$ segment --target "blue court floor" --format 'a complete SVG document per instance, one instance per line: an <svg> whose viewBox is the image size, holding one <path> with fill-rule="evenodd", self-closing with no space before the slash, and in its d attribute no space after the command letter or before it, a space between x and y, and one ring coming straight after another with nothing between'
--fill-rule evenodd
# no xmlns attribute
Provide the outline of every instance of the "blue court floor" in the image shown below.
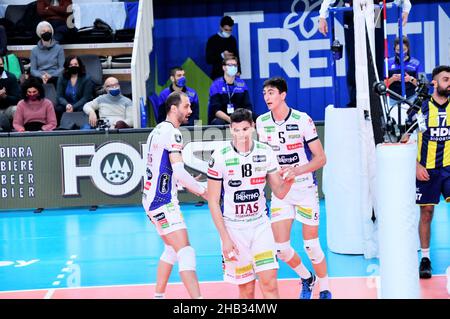
<svg viewBox="0 0 450 319"><path fill-rule="evenodd" d="M157 264L163 248L162 243L153 226L148 220L141 206L128 206L111 208L101 207L96 211L86 209L46 210L37 214L32 211L0 212L0 291L27 290L50 288L62 288L75 285L83 287L94 286L151 284L155 282ZM199 207L190 204L182 206L192 246L196 249L198 276L200 281L222 281L222 273L219 238L206 205ZM360 277L378 275L378 259L366 259L361 255L345 255L332 253L327 249L325 206L321 201L321 226L320 239L327 258L330 277ZM442 201L436 208L432 228L431 257L433 264L433 274L444 274L450 263L450 205ZM291 241L309 268L310 264L302 248L301 231L300 224L296 222L293 228L293 237ZM280 263L279 278L296 278L295 273L285 263ZM170 282L181 282L176 267L170 278ZM71 275L65 277L60 273L63 268L71 268Z"/></svg>

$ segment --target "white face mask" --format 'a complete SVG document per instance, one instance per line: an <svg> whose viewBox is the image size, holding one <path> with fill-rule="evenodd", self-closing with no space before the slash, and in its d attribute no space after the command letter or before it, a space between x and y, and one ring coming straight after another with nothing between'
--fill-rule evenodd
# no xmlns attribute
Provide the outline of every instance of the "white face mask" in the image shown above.
<svg viewBox="0 0 450 319"><path fill-rule="evenodd" d="M227 38L231 36L231 32L222 31L221 33L224 38Z"/></svg>
<svg viewBox="0 0 450 319"><path fill-rule="evenodd" d="M232 77L236 75L238 70L237 66L227 66L227 67L226 71L229 76Z"/></svg>

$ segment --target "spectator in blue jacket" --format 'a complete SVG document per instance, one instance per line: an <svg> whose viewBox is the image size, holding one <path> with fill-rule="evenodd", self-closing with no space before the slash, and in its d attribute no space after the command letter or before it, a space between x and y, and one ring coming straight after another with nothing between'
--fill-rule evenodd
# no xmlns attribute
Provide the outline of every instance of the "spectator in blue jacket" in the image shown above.
<svg viewBox="0 0 450 319"><path fill-rule="evenodd" d="M412 101L415 99L416 95L415 90L418 84L418 74L423 70L419 60L411 56L410 51L410 43L408 38L404 35L403 40L404 66L405 78L404 76L405 84L405 90L406 98ZM389 77L386 81L390 89L396 93L402 96L401 79L400 47L400 40L397 36L394 43L395 56L388 59L388 73ZM391 104L395 104L396 100L391 95Z"/></svg>
<svg viewBox="0 0 450 319"><path fill-rule="evenodd" d="M85 104L93 99L93 95L94 85L90 76L86 72L85 67L81 59L77 56L70 55L66 58L64 64L64 70L61 77L60 75L57 85L57 104L55 107L56 115L57 113L58 123L63 113L66 112L70 113L75 112L83 112L83 107Z"/></svg>
<svg viewBox="0 0 450 319"><path fill-rule="evenodd" d="M197 92L193 89L186 86L186 76L185 71L182 67L178 66L174 67L170 70L170 79L172 83L170 86L161 91L159 98L158 112L158 116L157 120L158 124L166 119L166 115L165 102L170 93L175 92L173 91L186 93L190 100L192 113L187 124L183 124L181 125L193 126L195 121L199 119L199 103L198 96Z"/></svg>
<svg viewBox="0 0 450 319"><path fill-rule="evenodd" d="M223 77L217 78L212 84L210 88L208 112L208 123L214 125L221 125L230 124L230 116L236 109L241 108L248 109L253 112L253 108L246 83L236 75L238 71L238 59L235 57L228 57L223 60L222 67L224 73Z"/></svg>

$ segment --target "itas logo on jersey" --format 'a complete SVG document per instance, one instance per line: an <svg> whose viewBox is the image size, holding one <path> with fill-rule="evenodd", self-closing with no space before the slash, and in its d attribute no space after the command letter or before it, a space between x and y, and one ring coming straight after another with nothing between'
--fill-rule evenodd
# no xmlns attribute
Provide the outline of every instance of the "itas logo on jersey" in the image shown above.
<svg viewBox="0 0 450 319"><path fill-rule="evenodd" d="M248 190L238 191L234 193L234 202L236 203L240 203L253 202L258 200L260 196L260 193L258 189L254 189L252 190Z"/></svg>
<svg viewBox="0 0 450 319"><path fill-rule="evenodd" d="M277 158L280 165L287 165L297 163L299 162L299 158L298 154L294 153L295 154L291 154L277 155Z"/></svg>
<svg viewBox="0 0 450 319"><path fill-rule="evenodd" d="M303 143L299 142L299 143L292 144L288 144L287 147L288 150L292 150L301 148L303 147Z"/></svg>
<svg viewBox="0 0 450 319"><path fill-rule="evenodd" d="M253 162L266 162L267 158L266 160L266 155L254 155L253 158Z"/></svg>
<svg viewBox="0 0 450 319"><path fill-rule="evenodd" d="M286 126L286 130L289 131L298 131L299 129L298 125L296 124L287 124Z"/></svg>

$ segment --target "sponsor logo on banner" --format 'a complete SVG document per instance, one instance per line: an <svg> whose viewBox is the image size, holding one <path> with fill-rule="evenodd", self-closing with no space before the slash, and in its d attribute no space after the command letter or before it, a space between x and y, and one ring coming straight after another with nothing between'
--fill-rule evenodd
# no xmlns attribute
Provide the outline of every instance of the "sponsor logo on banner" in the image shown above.
<svg viewBox="0 0 450 319"><path fill-rule="evenodd" d="M287 149L290 150L298 149L303 147L303 144L299 142L300 143L291 144L287 145Z"/></svg>
<svg viewBox="0 0 450 319"><path fill-rule="evenodd" d="M265 177L260 177L256 178L251 178L250 183L251 181L251 185L264 184L266 181Z"/></svg>
<svg viewBox="0 0 450 319"><path fill-rule="evenodd" d="M101 170L103 175L111 184L116 185L120 185L126 183L130 179L133 165L129 157L124 154L118 153L111 153L104 158L101 164Z"/></svg>
<svg viewBox="0 0 450 319"><path fill-rule="evenodd" d="M234 202L236 203L240 203L253 202L258 200L260 196L260 193L258 189L254 189L252 190L248 190L238 191L234 193Z"/></svg>
<svg viewBox="0 0 450 319"><path fill-rule="evenodd" d="M34 169L35 160L33 154L33 150L31 146L9 147L0 144L0 202L4 199L31 199L35 198L35 167ZM8 145L8 141L4 140L5 144Z"/></svg>
<svg viewBox="0 0 450 319"><path fill-rule="evenodd" d="M95 144L61 145L62 180L63 196L80 196L80 188L78 180L85 177L90 177L93 184L101 191L112 196L122 196L135 191L136 187L141 184L143 173L145 170L145 162L139 152L132 146L124 142L113 141L101 145L97 148ZM81 157L89 158L88 165L81 165L77 159Z"/></svg>
<svg viewBox="0 0 450 319"><path fill-rule="evenodd" d="M218 177L218 172L209 168L208 169L207 173L210 175Z"/></svg>

